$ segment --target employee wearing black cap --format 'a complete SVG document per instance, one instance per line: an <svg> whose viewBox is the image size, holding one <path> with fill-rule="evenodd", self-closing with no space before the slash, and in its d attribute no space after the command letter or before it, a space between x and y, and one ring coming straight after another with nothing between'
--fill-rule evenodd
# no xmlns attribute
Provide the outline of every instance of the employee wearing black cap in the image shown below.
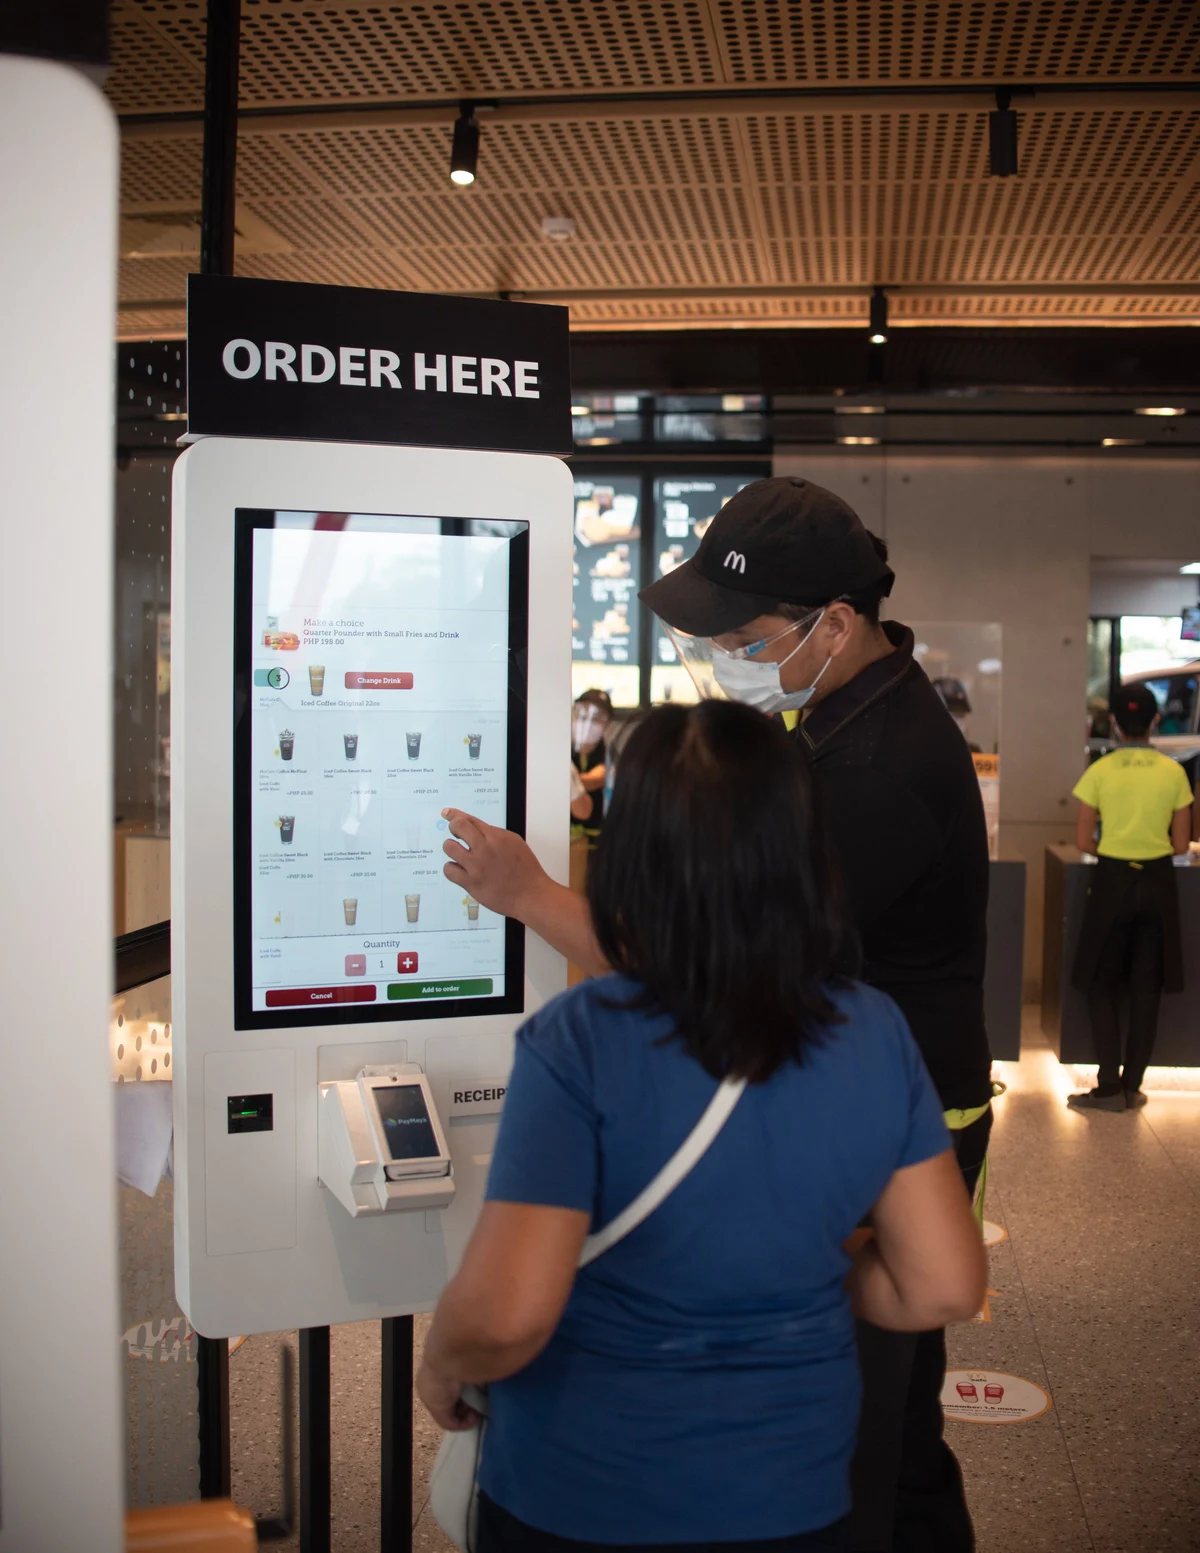
<svg viewBox="0 0 1200 1553"><path fill-rule="evenodd" d="M777 478L751 483L729 501L709 527L695 556L643 592L642 598L671 628L712 643L712 671L726 694L770 712L805 711L796 734L814 764L826 823L862 941L864 979L892 995L907 1018L946 1109L969 1188L973 1189L986 1152L992 1090L983 1005L988 856L985 819L970 753L954 722L913 657L913 634L900 624L879 622L879 606L894 582L884 548L840 497L802 479ZM968 1553L974 1541L957 1462L943 1438L944 1333L899 1334L861 1327L864 1399L855 1482L854 1553L912 1549ZM447 841L448 875L493 909L516 916L586 969L604 970L582 899L550 881L520 840L450 810L451 829L471 850Z"/></svg>

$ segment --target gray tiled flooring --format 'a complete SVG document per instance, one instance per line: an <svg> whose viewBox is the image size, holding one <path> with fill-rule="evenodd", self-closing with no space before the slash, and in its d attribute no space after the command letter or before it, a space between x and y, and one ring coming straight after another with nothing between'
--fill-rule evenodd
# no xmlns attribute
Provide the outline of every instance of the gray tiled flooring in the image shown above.
<svg viewBox="0 0 1200 1553"><path fill-rule="evenodd" d="M1009 1240L991 1252L992 1322L954 1328L948 1341L952 1367L997 1369L1032 1380L1050 1392L1055 1406L1038 1420L1003 1427L951 1421L947 1433L964 1466L982 1553L1193 1553L1200 1545L1200 1343L1196 1296L1200 1281L1200 1092L1156 1093L1141 1113L1076 1115L1063 1104L1072 1082L1046 1049L1031 1017L1022 1063L997 1068L1011 1088L998 1107L987 1215L1008 1229ZM373 1553L378 1546L378 1325L335 1328L333 1339L334 1550L338 1553ZM261 1512L278 1505L277 1338L255 1336L230 1359L235 1499ZM437 1434L419 1406L414 1416L416 1434L414 1547L425 1553L450 1553L427 1508L427 1480ZM417 1318L418 1342L428 1318Z"/></svg>

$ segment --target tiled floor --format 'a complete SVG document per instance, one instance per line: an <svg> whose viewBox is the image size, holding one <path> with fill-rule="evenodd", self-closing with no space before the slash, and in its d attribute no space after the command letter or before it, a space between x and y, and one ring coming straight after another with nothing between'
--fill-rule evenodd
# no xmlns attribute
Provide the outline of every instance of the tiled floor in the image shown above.
<svg viewBox="0 0 1200 1553"><path fill-rule="evenodd" d="M1030 1018L1022 1063L997 1066L1010 1091L999 1103L986 1216L1007 1228L1010 1238L991 1252L992 1322L954 1328L949 1343L952 1368L999 1370L1032 1380L1050 1393L1054 1406L1034 1421L998 1426L950 1421L947 1434L964 1464L981 1553L1196 1553L1200 1537L1200 1089L1153 1089L1149 1106L1139 1114L1074 1114L1063 1103L1077 1082L1054 1061ZM371 1324L335 1329L333 1336L334 1553L373 1553L379 1544L378 1415L379 1328ZM278 1505L278 1339L255 1337L230 1361L235 1498L261 1512ZM414 1547L426 1553L450 1550L427 1510L427 1481L437 1433L418 1407ZM1152 1077L1152 1084L1175 1085L1172 1076Z"/></svg>

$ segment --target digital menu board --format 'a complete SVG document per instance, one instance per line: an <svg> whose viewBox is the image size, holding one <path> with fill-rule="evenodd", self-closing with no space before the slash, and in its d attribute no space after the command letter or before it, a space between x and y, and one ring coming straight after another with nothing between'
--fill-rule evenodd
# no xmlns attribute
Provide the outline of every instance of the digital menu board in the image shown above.
<svg viewBox="0 0 1200 1553"><path fill-rule="evenodd" d="M591 687L607 691L616 706L637 706L640 699L638 628L641 555L640 503L641 479L635 475L615 475L596 479L578 478L575 483L575 531L572 645L574 696Z"/></svg>
<svg viewBox="0 0 1200 1553"><path fill-rule="evenodd" d="M470 519L238 509L236 516L235 769L235 1025L240 1028L519 1011L523 1006L523 936L520 927L487 910L444 877L445 806L464 808L493 824L524 830L528 584L528 524Z"/></svg>
<svg viewBox="0 0 1200 1553"><path fill-rule="evenodd" d="M659 477L654 482L654 581L666 575L694 555L713 518L731 497L758 477L744 475ZM696 700L696 689L660 622L654 621L650 693L652 702Z"/></svg>

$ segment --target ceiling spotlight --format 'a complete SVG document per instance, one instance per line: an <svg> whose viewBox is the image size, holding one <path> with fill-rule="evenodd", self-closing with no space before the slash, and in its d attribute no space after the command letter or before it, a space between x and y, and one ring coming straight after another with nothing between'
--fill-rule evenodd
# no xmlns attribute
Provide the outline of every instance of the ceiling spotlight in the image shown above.
<svg viewBox="0 0 1200 1553"><path fill-rule="evenodd" d="M1178 417L1187 414L1186 409L1181 407L1158 406L1154 407L1137 407L1134 413L1145 416L1168 417Z"/></svg>
<svg viewBox="0 0 1200 1553"><path fill-rule="evenodd" d="M885 407L881 405L861 404L848 404L844 403L834 406L835 414L856 414L869 415L885 413Z"/></svg>
<svg viewBox="0 0 1200 1553"><path fill-rule="evenodd" d="M1184 565L1180 569L1181 575L1200 575L1200 561L1195 561Z"/></svg>
<svg viewBox="0 0 1200 1553"><path fill-rule="evenodd" d="M875 286L870 300L869 319L869 340L873 345L882 345L887 341L888 314L888 301L885 287Z"/></svg>
<svg viewBox="0 0 1200 1553"><path fill-rule="evenodd" d="M1112 437L1107 437L1102 439L1101 445L1105 447L1126 446L1145 446L1144 442L1140 439Z"/></svg>
<svg viewBox="0 0 1200 1553"><path fill-rule="evenodd" d="M867 436L839 436L837 439L838 443L844 445L878 445L881 440L879 437Z"/></svg>
<svg viewBox="0 0 1200 1553"><path fill-rule="evenodd" d="M996 109L989 113L989 141L990 173L995 176L1012 176L1018 174L1018 143L1017 114L1010 108L1011 92L1005 88L996 91Z"/></svg>
<svg viewBox="0 0 1200 1553"><path fill-rule="evenodd" d="M474 114L474 103L461 103L459 116L454 125L450 175L451 181L460 186L469 186L475 182L480 138L480 130Z"/></svg>

